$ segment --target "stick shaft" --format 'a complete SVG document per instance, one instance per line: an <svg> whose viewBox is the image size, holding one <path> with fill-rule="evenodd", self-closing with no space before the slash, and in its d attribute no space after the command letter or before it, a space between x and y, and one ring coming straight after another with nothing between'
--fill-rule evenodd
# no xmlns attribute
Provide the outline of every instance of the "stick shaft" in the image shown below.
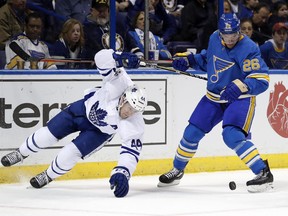
<svg viewBox="0 0 288 216"><path fill-rule="evenodd" d="M43 58L45 59L40 59L40 61L45 62L56 62L71 63L89 63L91 64L95 62L91 60L75 59L61 59L47 58Z"/></svg>
<svg viewBox="0 0 288 216"><path fill-rule="evenodd" d="M209 80L205 77L199 75L193 74L190 73L177 70L176 70L173 68L166 67L157 65L155 65L156 68L166 70L180 74L184 75L189 76L200 79L208 81L206 80Z"/></svg>

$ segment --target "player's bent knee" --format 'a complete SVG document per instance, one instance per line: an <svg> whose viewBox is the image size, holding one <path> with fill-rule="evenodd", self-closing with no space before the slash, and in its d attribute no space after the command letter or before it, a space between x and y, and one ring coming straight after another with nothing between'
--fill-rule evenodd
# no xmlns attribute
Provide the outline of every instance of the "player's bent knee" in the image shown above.
<svg viewBox="0 0 288 216"><path fill-rule="evenodd" d="M241 129L237 127L231 126L228 126L224 127L222 134L223 139L225 143L229 148L233 149L240 143L244 140L245 140L245 135Z"/></svg>
<svg viewBox="0 0 288 216"><path fill-rule="evenodd" d="M190 124L185 128L183 136L185 140L186 140L193 143L197 143L205 136L205 132L204 132L200 129L194 125L192 124Z"/></svg>

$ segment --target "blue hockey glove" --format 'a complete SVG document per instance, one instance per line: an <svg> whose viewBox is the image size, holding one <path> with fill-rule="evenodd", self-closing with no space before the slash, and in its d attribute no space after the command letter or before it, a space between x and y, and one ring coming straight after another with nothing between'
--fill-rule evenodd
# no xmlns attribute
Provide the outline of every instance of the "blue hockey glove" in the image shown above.
<svg viewBox="0 0 288 216"><path fill-rule="evenodd" d="M225 100L231 103L238 99L241 94L242 96L242 93L246 93L249 90L247 85L238 79L236 79L226 86L220 94L220 100Z"/></svg>
<svg viewBox="0 0 288 216"><path fill-rule="evenodd" d="M119 68L119 67L132 68L138 68L140 63L140 60L137 55L133 54L134 53L125 52L119 53L121 52L114 52L113 55L113 57L116 63L116 67Z"/></svg>
<svg viewBox="0 0 288 216"><path fill-rule="evenodd" d="M128 182L130 178L130 174L127 168L120 166L116 166L112 171L111 176L109 181L111 190L114 190L114 193L115 197L123 197L127 195L129 190L129 186ZM114 189L115 187L115 191Z"/></svg>
<svg viewBox="0 0 288 216"><path fill-rule="evenodd" d="M188 70L189 67L193 67L196 63L194 56L194 54L189 52L186 52L182 53L176 53L174 56L172 64L172 67L177 70L184 71Z"/></svg>

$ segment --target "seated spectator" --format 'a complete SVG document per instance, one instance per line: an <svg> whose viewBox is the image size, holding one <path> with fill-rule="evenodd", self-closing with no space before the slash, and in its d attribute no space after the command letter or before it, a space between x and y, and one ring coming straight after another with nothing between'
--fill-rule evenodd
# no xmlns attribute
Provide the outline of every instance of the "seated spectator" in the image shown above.
<svg viewBox="0 0 288 216"><path fill-rule="evenodd" d="M7 3L0 8L0 50L4 50L6 42L8 41L15 36L23 32L24 30L25 22L24 24L25 16L26 16L28 12L26 8L26 0L7 0Z"/></svg>
<svg viewBox="0 0 288 216"><path fill-rule="evenodd" d="M283 1L276 1L272 6L272 14L269 18L268 23L271 30L275 23L279 22L283 22L284 23L288 21L288 11L287 2Z"/></svg>
<svg viewBox="0 0 288 216"><path fill-rule="evenodd" d="M110 48L110 37L109 32L110 28L109 21L109 7L108 0L93 0L92 3L91 13L87 16L87 20L85 21L83 26L84 28L85 41L85 45L84 54L85 58L93 60L96 53L102 49L106 49ZM137 46L133 39L128 33L126 29L122 24L121 20L116 18L116 51L121 51L134 53L142 59L144 55Z"/></svg>
<svg viewBox="0 0 288 216"><path fill-rule="evenodd" d="M58 40L49 48L50 54L52 57L61 58L73 58L71 59L78 58L82 58L83 53L84 41L84 34L83 27L80 21L76 20L77 19L69 18L64 24ZM57 65L58 70L59 69L75 69L81 67L81 65L74 63L67 63L64 65Z"/></svg>
<svg viewBox="0 0 288 216"><path fill-rule="evenodd" d="M178 34L174 36L173 41L186 41L191 42L196 44L197 51L203 48L203 41L208 41L211 33L217 29L217 23L215 27L215 20L217 19L215 12L214 6L206 0L192 0L183 7L181 14L181 22L182 26L181 30ZM214 26L211 28L212 23ZM214 28L210 31L208 30Z"/></svg>
<svg viewBox="0 0 288 216"><path fill-rule="evenodd" d="M253 31L252 20L248 18L244 18L240 20L240 31L241 33L246 35L250 38L251 38Z"/></svg>
<svg viewBox="0 0 288 216"><path fill-rule="evenodd" d="M65 17L65 19L64 20L60 20L58 19L56 23L57 23L58 30L57 28L57 34L59 34L64 23L67 19L72 18L79 20L82 24L85 22L86 18L89 14L90 13L91 5L92 0L56 0L55 3L55 12L59 15Z"/></svg>
<svg viewBox="0 0 288 216"><path fill-rule="evenodd" d="M178 31L175 17L170 14L168 14L162 4L161 0L149 0L149 29L153 34L158 36L162 39L164 44L166 44L170 41L172 40L173 36L177 34ZM145 11L145 1L143 0L136 0L134 6L130 8L129 13L128 11L129 24L131 28L131 21L137 12L141 11Z"/></svg>
<svg viewBox="0 0 288 216"><path fill-rule="evenodd" d="M55 2L55 11L56 13L65 17L67 18L65 19L73 18L78 20L82 23L84 22L86 18L90 11L91 5L91 0L58 0L56 1Z"/></svg>
<svg viewBox="0 0 288 216"><path fill-rule="evenodd" d="M132 21L132 27L134 27L134 31L129 31L129 33L134 39L137 45L144 54L144 30L145 16L145 12L141 11L137 13ZM149 50L159 50L159 59L165 60L166 59L172 59L171 53L170 53L165 45L164 45L159 36L154 35L150 30L149 32Z"/></svg>
<svg viewBox="0 0 288 216"><path fill-rule="evenodd" d="M268 40L267 42L260 46L261 55L264 60L269 68L272 69L288 69L288 43L286 42L287 38L287 33L288 27L284 24L286 23L275 23L272 29L272 39Z"/></svg>
<svg viewBox="0 0 288 216"><path fill-rule="evenodd" d="M181 12L184 7L189 1L190 0L162 0L162 3L165 9L168 14L173 16L175 18L177 27L180 31L181 27Z"/></svg>
<svg viewBox="0 0 288 216"><path fill-rule="evenodd" d="M58 39L59 33L61 27L62 26L58 27L58 20L62 20L63 22L62 23L67 19L63 16L56 14L54 8L54 4L55 0L27 0L27 7L31 10L40 14L42 19L43 24L43 28L42 32L41 39L46 42L48 46L53 43Z"/></svg>
<svg viewBox="0 0 288 216"><path fill-rule="evenodd" d="M240 7L237 15L240 20L246 18L252 18L253 14L253 11L255 7L259 4L259 1L257 0L243 0L243 2Z"/></svg>
<svg viewBox="0 0 288 216"><path fill-rule="evenodd" d="M268 20L270 13L270 6L264 3L259 3L255 8L253 12L252 21L253 29L253 33L251 37L252 40L256 42L259 46L261 45L267 40L271 39L272 31L271 33L271 28L269 28L268 24Z"/></svg>
<svg viewBox="0 0 288 216"><path fill-rule="evenodd" d="M24 65L24 69L30 69L30 62L36 62L37 68L42 69L57 69L56 65L50 62L43 62L39 60L46 58L50 58L49 50L47 46L44 42L39 40L42 30L43 25L41 17L38 13L30 13L25 19L25 31L21 34L15 37L16 38L10 42L16 44L18 50L13 49L10 47L10 43L7 43L5 48L6 56L6 61L7 63L5 67L7 69L17 69L17 62L21 60L27 60ZM24 51L24 56L22 55ZM28 57L25 56L30 56Z"/></svg>

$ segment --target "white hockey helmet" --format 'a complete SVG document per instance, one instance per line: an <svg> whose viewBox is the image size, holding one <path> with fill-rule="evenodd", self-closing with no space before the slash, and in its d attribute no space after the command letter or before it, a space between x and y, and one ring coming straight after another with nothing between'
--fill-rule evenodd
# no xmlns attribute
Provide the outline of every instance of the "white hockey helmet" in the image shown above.
<svg viewBox="0 0 288 216"><path fill-rule="evenodd" d="M131 85L133 86L129 86L125 91L122 96L123 100L123 104L127 102L133 107L136 111L143 112L145 108L147 105L147 99L145 91L137 86L138 85Z"/></svg>

